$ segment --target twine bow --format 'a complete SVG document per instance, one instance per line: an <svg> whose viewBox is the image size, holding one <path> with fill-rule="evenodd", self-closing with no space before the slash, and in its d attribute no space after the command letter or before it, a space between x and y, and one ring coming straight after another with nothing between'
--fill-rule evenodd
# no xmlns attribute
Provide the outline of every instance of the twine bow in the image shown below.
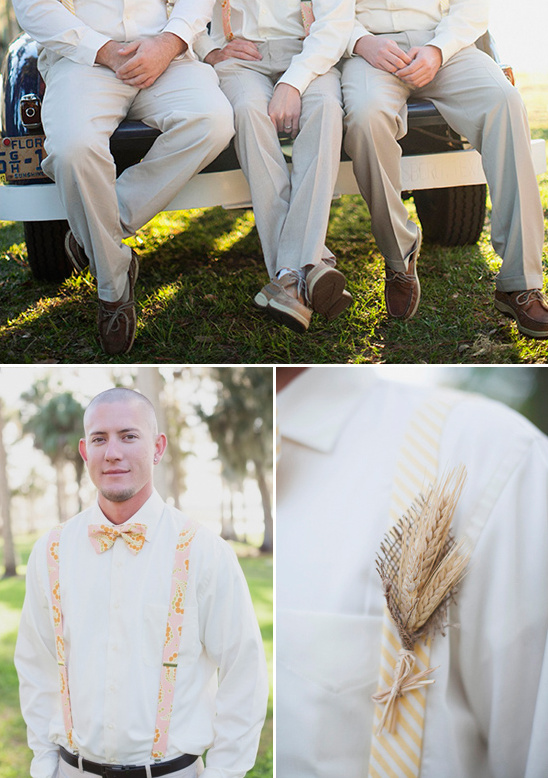
<svg viewBox="0 0 548 778"><path fill-rule="evenodd" d="M398 653L399 658L394 668L394 675L391 687L373 695L372 699L380 705L385 707L377 729L378 735L386 725L390 733L395 733L397 714L397 702L404 694L427 685L434 683L434 680L426 677L437 668L431 668L412 675L416 659L414 652L402 648Z"/></svg>
<svg viewBox="0 0 548 778"><path fill-rule="evenodd" d="M122 526L119 529L113 526L99 525L89 525L88 530L88 535L96 553L100 554L112 547L118 537L122 537L129 549L133 554L137 554L142 548L145 542L146 530L146 525L136 523Z"/></svg>

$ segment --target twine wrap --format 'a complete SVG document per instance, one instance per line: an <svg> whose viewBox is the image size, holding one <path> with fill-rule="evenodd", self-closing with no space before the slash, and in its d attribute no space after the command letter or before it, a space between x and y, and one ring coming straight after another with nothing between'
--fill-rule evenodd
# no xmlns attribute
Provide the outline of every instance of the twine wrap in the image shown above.
<svg viewBox="0 0 548 778"><path fill-rule="evenodd" d="M413 674L416 658L413 651L402 649L398 653L399 658L394 669L394 675L391 687L373 695L372 698L377 704L385 706L382 717L376 730L378 734L387 726L388 731L393 734L396 730L397 712L397 702L405 693L434 683L434 679L428 679L427 676L438 668L432 668Z"/></svg>

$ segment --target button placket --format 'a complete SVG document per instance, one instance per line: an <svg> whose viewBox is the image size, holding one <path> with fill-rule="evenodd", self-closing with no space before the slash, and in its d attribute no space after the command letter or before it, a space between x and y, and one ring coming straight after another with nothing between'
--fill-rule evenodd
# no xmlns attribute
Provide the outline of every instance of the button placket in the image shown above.
<svg viewBox="0 0 548 778"><path fill-rule="evenodd" d="M104 727L105 751L107 762L114 764L118 761L115 757L118 750L117 728L119 701L117 693L121 667L123 660L122 641L120 631L121 594L125 575L125 560L124 555L128 556L128 550L122 540L118 538L110 552L112 556L110 594L108 618L108 636L105 687Z"/></svg>

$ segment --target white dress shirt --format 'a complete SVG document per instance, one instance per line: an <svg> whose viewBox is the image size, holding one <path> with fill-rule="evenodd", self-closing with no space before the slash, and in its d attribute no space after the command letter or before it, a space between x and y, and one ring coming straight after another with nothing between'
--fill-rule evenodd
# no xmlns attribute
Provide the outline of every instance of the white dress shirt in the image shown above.
<svg viewBox="0 0 548 778"><path fill-rule="evenodd" d="M278 422L282 438L277 477L277 766L279 778L362 778L367 774L374 710L371 696L377 689L384 597L374 561L389 524L389 506L399 449L414 411L432 390L380 380L366 366L307 369L278 395ZM444 423L439 458L440 473L463 462L469 475L454 518L455 535L476 543L466 575L449 613L450 630L434 638L431 656L435 683L428 687L421 778L545 778L548 774L548 649L548 440L516 412L479 396L462 394Z"/></svg>
<svg viewBox="0 0 548 778"><path fill-rule="evenodd" d="M98 50L110 40L125 42L155 36L163 32L172 32L189 45L188 56L192 56L192 43L195 36L204 30L211 17L213 0L176 0L168 20L165 0L110 0L106 3L99 0L74 0L75 16L57 0L14 0L13 4L20 25L38 43L39 47L82 64L94 65Z"/></svg>
<svg viewBox="0 0 548 778"><path fill-rule="evenodd" d="M302 52L293 58L290 66L278 81L293 86L302 94L314 78L325 73L336 64L345 51L352 28L354 15L354 3L349 0L313 0L312 5L315 19L308 36L304 39ZM236 38L241 38L258 43L267 40L288 38L299 39L304 37L300 0L230 0L232 32ZM227 43L223 30L221 1L217 0L213 12L210 35L204 34L195 41L194 50L202 59L215 48L223 48Z"/></svg>
<svg viewBox="0 0 548 778"><path fill-rule="evenodd" d="M428 44L440 48L444 62L464 47L473 44L487 29L489 0L407 0L398 2L394 0L356 0L356 21L347 52L350 56L357 41L365 35L375 33L392 33L425 30L434 32L434 37Z"/></svg>
<svg viewBox="0 0 548 778"><path fill-rule="evenodd" d="M105 553L96 554L87 535L88 524L108 522L97 505L68 521L60 536L60 587L75 742L84 758L103 763L143 765L150 764L176 540L187 519L180 512L166 505L156 492L129 521L147 525L146 542L137 556L131 553L121 538ZM190 567L174 702L166 759L172 759L184 753L201 754L209 747L204 778L241 778L254 762L266 708L268 685L262 641L244 577L231 547L208 529L200 525L191 546ZM35 754L31 769L31 778L52 778L57 766L58 743L70 751L63 724L46 555L47 535L38 541L29 559L26 594L15 657L20 680L21 707L28 727L29 744Z"/></svg>

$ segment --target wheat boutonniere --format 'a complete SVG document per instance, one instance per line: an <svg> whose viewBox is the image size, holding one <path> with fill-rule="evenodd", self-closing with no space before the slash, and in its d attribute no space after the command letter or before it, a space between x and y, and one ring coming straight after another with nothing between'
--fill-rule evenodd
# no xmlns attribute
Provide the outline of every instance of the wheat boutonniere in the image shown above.
<svg viewBox="0 0 548 778"><path fill-rule="evenodd" d="M435 668L412 674L416 659L413 649L416 643L444 630L448 606L462 577L469 558L469 552L465 551L463 542L456 543L451 530L452 518L466 478L465 466L460 466L429 487L425 494L418 496L407 511L385 536L377 560L377 568L381 578L387 607L399 634L402 648L395 666L392 687L373 695L373 701L385 706L377 731L382 731L385 725L391 733L395 730L398 699L407 692L435 682L429 676Z"/></svg>

